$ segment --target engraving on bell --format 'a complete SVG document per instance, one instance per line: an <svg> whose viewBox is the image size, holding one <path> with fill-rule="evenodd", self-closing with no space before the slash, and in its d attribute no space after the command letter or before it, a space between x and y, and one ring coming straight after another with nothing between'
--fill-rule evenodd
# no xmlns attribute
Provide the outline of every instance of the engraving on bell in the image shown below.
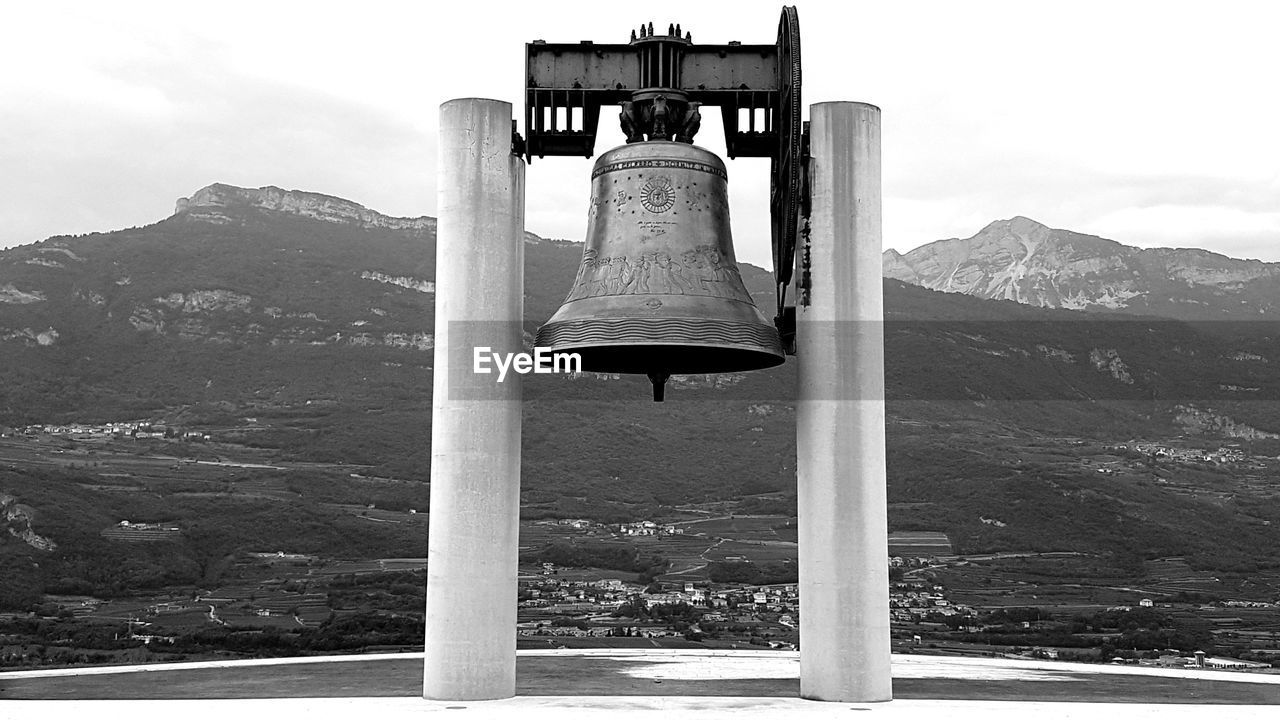
<svg viewBox="0 0 1280 720"><path fill-rule="evenodd" d="M579 352L585 371L646 374L655 380L655 398L660 397L658 382L671 374L696 374L755 370L782 364L784 357L777 330L758 310L743 283L732 246L727 202L727 174L720 158L701 147L669 141L646 141L620 146L602 154L594 164L586 241L578 272L561 308L537 333L536 344L556 352Z"/></svg>

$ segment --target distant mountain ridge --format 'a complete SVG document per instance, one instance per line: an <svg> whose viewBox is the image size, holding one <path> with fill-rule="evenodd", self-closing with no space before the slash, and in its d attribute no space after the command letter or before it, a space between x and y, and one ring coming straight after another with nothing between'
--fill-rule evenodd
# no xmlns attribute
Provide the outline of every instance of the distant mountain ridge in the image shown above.
<svg viewBox="0 0 1280 720"><path fill-rule="evenodd" d="M271 185L255 188L244 188L221 183L213 183L197 191L189 197L178 198L175 204L174 217L180 216L217 224L236 221L236 210L252 209L270 211L333 223L351 224L361 227L408 231L435 232L437 219L431 216L403 217L388 216L347 199L309 191L287 190ZM527 242L540 242L544 238L526 231L525 236Z"/></svg>
<svg viewBox="0 0 1280 720"><path fill-rule="evenodd" d="M1027 217L994 221L970 238L938 240L903 254L891 249L884 252L884 276L934 290L1051 308L1155 315L1186 320L1227 319L1270 319L1280 312L1280 264L1238 259L1200 249L1136 248L1108 239L1045 226ZM362 228L434 234L436 217L391 217L345 199L319 193L268 186L247 189L215 182L176 202L174 217L215 224L237 222L245 210L264 211ZM6 302L30 302L36 299L12 286L0 286ZM527 242L543 242L542 237L526 232ZM44 257L29 262L59 262L64 259Z"/></svg>
<svg viewBox="0 0 1280 720"><path fill-rule="evenodd" d="M365 227L375 227L399 230L433 230L437 221L430 217L403 218L386 216L352 201L318 193L294 190L284 190L274 185L251 189L216 183L200 189L190 197L178 198L174 215L184 215L212 222L228 221L227 208L246 207L277 211L329 222L353 223Z"/></svg>
<svg viewBox="0 0 1280 720"><path fill-rule="evenodd" d="M352 388L336 377L347 371L367 378L368 353L378 354L389 387L430 372L434 339L435 218L392 218L348 200L318 193L212 184L179 201L174 215L145 227L45 241L0 252L0 353L29 380L0 390L0 421L93 409L102 418L194 400L242 403L254 373L289 375L290 364L323 360L325 371L283 384L289 394L319 391L341 397ZM885 271L906 280L885 280L886 334L892 398L1095 398L1237 399L1270 396L1270 361L1280 362L1268 329L1233 322L1231 339L1199 337L1179 323L1142 319L1147 335L1129 340L1134 324L1096 322L1107 317L1054 309L1089 306L1078 292L1062 292L1068 277L1098 283L1139 259L1149 263L1164 251L1138 251L1108 240L1047 228L1023 217L992 224L975 238L937 242L901 257L891 252ZM545 240L526 232L525 330L528 338L560 306L581 260L581 243ZM1161 262L1162 273L1176 267L1183 292L1201 282L1246 285L1271 280L1273 267L1211 255L1179 252L1180 263ZM711 385L739 397L782 399L765 374L722 376ZM773 305L773 281L769 271L743 263L740 276L761 307ZM1101 309L1142 312L1136 296L1105 289L1093 295L1117 300ZM153 391L154 371L171 381L177 367L187 371L179 394ZM969 297L919 287L945 268L950 289L967 288ZM932 373L926 367L955 352L947 374ZM981 298L983 292L1020 303L993 303ZM1048 258L1058 258L1066 269L1057 275ZM696 381L675 380L678 387L701 387ZM254 363L232 356L249 350ZM1158 422L1173 421L1171 406Z"/></svg>
<svg viewBox="0 0 1280 720"><path fill-rule="evenodd" d="M1136 248L1108 239L1049 227L1022 216L991 223L971 238L938 240L903 254L890 249L884 253L884 275L931 289L1052 308L1145 314L1192 320L1217 319L1270 319L1280 312L1280 264L1238 259L1199 249Z"/></svg>

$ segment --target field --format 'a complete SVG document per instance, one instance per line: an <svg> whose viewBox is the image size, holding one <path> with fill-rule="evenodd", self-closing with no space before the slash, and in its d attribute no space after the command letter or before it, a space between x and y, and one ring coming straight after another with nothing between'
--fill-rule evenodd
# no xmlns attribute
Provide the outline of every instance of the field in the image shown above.
<svg viewBox="0 0 1280 720"><path fill-rule="evenodd" d="M889 536L889 554L910 557L948 556L953 554L952 545L945 533L918 531L903 531L899 532L891 532Z"/></svg>

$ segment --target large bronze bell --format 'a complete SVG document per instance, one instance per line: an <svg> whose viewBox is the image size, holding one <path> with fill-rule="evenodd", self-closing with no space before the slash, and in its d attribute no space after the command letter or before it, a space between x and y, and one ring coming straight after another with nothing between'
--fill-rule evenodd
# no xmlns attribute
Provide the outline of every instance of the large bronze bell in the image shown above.
<svg viewBox="0 0 1280 720"><path fill-rule="evenodd" d="M579 353L584 371L645 374L654 382L654 400L662 400L665 380L672 374L697 374L755 370L782 364L784 356L777 330L758 310L741 280L731 239L725 165L715 154L694 145L668 141L649 141L628 144L603 153L594 164L587 236L580 268L564 304L537 333L536 344L552 351Z"/></svg>

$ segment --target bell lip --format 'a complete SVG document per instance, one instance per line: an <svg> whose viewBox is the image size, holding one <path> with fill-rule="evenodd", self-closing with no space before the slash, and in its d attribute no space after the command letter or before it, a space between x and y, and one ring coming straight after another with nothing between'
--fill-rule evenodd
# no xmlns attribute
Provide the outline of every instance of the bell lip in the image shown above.
<svg viewBox="0 0 1280 720"><path fill-rule="evenodd" d="M579 356L581 369L586 372L634 374L664 373L682 375L708 374L759 370L784 364L785 356L780 337L773 327L762 323L724 322L708 322L685 318L620 318L611 320L548 322L536 332L535 344L553 353L573 353Z"/></svg>
<svg viewBox="0 0 1280 720"><path fill-rule="evenodd" d="M570 345L548 346L547 350L554 353L578 353L581 357L581 371L586 372L646 375L656 373L665 373L673 375L693 375L747 372L772 368L784 364L786 357L782 350L755 346L746 347L740 344L714 343L691 345L658 341L638 341L621 344L601 341L596 343L581 343ZM637 356L633 350L637 348L669 348L669 357L678 358L682 362L653 363ZM601 355L600 350L613 351Z"/></svg>

